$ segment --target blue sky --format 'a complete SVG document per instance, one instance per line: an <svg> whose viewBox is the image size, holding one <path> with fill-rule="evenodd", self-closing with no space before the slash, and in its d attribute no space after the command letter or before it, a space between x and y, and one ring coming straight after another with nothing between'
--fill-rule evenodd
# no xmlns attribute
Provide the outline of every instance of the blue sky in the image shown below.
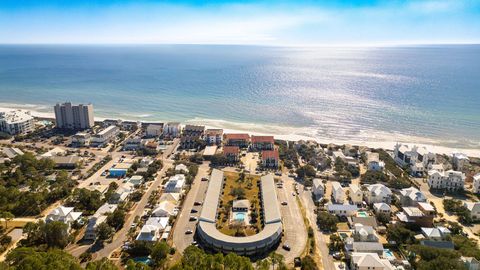
<svg viewBox="0 0 480 270"><path fill-rule="evenodd" d="M155 44L248 44L271 45L385 45L408 44L465 43L480 43L480 0L435 0L337 1L333 0L315 1L288 0L272 1L235 1L231 0L217 1L177 1L81 0L0 0L0 43L25 43L122 44L126 43Z"/></svg>

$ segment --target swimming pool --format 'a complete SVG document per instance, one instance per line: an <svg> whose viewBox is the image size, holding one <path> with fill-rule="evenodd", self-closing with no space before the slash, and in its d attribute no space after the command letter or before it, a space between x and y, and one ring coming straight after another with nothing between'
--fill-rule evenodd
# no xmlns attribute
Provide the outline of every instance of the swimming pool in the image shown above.
<svg viewBox="0 0 480 270"><path fill-rule="evenodd" d="M366 212L362 211L361 211L357 213L357 217L368 217L368 214Z"/></svg>
<svg viewBox="0 0 480 270"><path fill-rule="evenodd" d="M234 213L234 220L239 221L244 221L245 219L245 213L241 212L238 212Z"/></svg>
<svg viewBox="0 0 480 270"><path fill-rule="evenodd" d="M383 256L385 259L392 260L396 259L395 256L392 251L388 249L384 249L383 252Z"/></svg>

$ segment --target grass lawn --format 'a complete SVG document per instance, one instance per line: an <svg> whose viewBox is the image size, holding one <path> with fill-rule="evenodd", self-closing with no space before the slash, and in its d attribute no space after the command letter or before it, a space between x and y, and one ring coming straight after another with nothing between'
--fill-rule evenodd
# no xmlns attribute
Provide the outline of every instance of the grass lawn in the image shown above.
<svg viewBox="0 0 480 270"><path fill-rule="evenodd" d="M260 213L259 189L258 184L260 180L260 176L246 175L243 181L240 181L240 174L235 172L224 172L226 179L224 183L225 187L221 196L221 206L218 210L219 215L219 219L217 219L217 227L219 231L227 235L235 236L237 229L229 225L229 216L231 212L231 206L236 197L231 194L231 191L235 188L242 188L245 193L245 199L249 199L251 207L250 209L255 208L258 214ZM257 233L256 227L260 231L262 227L261 225L260 216L258 216L256 223L245 227L240 231L247 236L253 235Z"/></svg>

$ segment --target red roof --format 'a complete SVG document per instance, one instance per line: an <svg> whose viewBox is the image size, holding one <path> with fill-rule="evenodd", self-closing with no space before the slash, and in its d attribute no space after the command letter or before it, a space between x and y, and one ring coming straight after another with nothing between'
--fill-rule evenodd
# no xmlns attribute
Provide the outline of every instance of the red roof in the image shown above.
<svg viewBox="0 0 480 270"><path fill-rule="evenodd" d="M239 147L237 146L225 146L224 145L223 150L224 155L233 154L237 154L238 156L239 152Z"/></svg>
<svg viewBox="0 0 480 270"><path fill-rule="evenodd" d="M249 134L225 134L225 139L228 140L248 140L250 138Z"/></svg>
<svg viewBox="0 0 480 270"><path fill-rule="evenodd" d="M262 154L262 159L270 159L274 158L278 160L279 158L279 154L278 150L265 150L267 151L262 151L261 156Z"/></svg>
<svg viewBox="0 0 480 270"><path fill-rule="evenodd" d="M251 139L252 143L272 143L273 145L274 141L274 137L272 136L252 136Z"/></svg>

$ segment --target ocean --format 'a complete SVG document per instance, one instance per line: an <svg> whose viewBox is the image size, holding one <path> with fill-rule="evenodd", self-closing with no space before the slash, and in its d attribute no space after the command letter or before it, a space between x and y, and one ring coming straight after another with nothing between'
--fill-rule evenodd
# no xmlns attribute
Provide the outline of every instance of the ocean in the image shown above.
<svg viewBox="0 0 480 270"><path fill-rule="evenodd" d="M179 121L237 130L312 138L325 142L369 143L374 142L412 142L455 148L480 149L480 45L462 45L354 48L232 46L212 45L19 45L0 45L0 107L14 107L25 108L44 113L52 113L55 102L93 103L96 117L115 118L148 121Z"/></svg>

